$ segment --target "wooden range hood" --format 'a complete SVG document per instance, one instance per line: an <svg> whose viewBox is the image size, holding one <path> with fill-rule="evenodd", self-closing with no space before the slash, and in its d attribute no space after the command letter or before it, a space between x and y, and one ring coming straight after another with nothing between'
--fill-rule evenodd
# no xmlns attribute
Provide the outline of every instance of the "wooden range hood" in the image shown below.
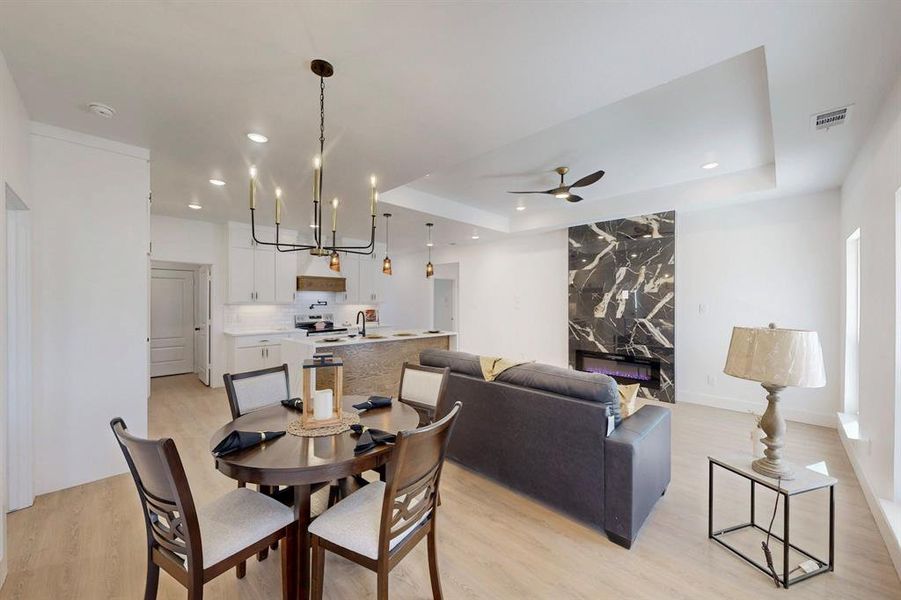
<svg viewBox="0 0 901 600"><path fill-rule="evenodd" d="M297 291L341 292L346 292L346 279L341 277L303 275L297 277Z"/></svg>

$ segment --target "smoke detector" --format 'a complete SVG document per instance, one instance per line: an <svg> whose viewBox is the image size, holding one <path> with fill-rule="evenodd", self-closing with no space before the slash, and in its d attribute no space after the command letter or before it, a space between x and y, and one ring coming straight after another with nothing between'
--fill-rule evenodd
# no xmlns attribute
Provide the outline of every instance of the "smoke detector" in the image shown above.
<svg viewBox="0 0 901 600"><path fill-rule="evenodd" d="M828 130L831 128L845 123L851 115L853 104L846 106L832 109L811 115L811 127L815 130Z"/></svg>
<svg viewBox="0 0 901 600"><path fill-rule="evenodd" d="M89 111L98 116L109 119L113 117L116 113L115 109L108 105L102 103L92 102L88 106Z"/></svg>

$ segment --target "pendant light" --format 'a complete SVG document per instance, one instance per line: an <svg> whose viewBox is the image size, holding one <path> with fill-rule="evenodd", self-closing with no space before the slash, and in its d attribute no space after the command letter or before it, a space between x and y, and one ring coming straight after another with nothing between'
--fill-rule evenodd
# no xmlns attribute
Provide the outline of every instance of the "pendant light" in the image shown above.
<svg viewBox="0 0 901 600"><path fill-rule="evenodd" d="M431 278L434 274L434 270L433 265L431 261L431 249L433 245L431 238L431 233L434 223L426 223L428 234L427 242L428 254L428 261L426 267L426 278Z"/></svg>
<svg viewBox="0 0 901 600"><path fill-rule="evenodd" d="M383 261L382 270L383 274L388 275L392 275L392 267L391 260L388 255L388 246L389 238L388 225L388 221L392 215L389 213L384 213L383 215L386 221L385 227L386 237L386 255Z"/></svg>

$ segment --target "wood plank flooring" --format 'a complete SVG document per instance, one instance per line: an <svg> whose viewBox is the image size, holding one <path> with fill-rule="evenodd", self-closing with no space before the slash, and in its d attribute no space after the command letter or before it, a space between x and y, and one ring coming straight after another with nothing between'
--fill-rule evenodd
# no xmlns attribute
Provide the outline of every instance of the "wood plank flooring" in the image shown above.
<svg viewBox="0 0 901 600"><path fill-rule="evenodd" d="M673 480L630 552L609 542L605 535L451 463L445 469L438 525L440 570L446 599L506 599L751 599L770 598L860 599L901 598L901 586L834 430L790 423L786 453L796 462L804 465L823 461L840 482L837 489L836 571L799 584L788 591L775 589L767 578L707 538L707 454L738 452L749 447L750 415L680 403L673 408ZM143 597L144 567L144 530L133 485L127 474L39 497L33 507L9 515L9 575L0 599L135 599ZM209 390L190 375L153 380L150 410L150 434L174 437L184 461L196 500L201 503L235 487L233 482L215 471L208 449L209 435L230 417L223 389ZM227 572L207 587L207 598L248 600L280 598L278 552L264 562L249 561L245 580ZM792 541L821 555L826 555L826 492L793 500ZM375 598L375 575L330 554L326 567L326 597L334 600ZM399 599L431 598L424 543L391 574L391 597ZM747 518L747 482L723 475L717 481L718 527ZM163 573L159 598L185 598L182 588ZM772 509L772 495L758 495L758 520L767 520ZM748 539L749 552L759 552L759 541Z"/></svg>

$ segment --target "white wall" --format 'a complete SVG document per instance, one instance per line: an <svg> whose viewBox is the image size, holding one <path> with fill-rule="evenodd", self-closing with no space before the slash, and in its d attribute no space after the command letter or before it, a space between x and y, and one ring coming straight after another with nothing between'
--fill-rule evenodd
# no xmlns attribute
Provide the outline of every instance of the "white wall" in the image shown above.
<svg viewBox="0 0 901 600"><path fill-rule="evenodd" d="M149 229L149 154L147 150L35 123L31 135L31 184L35 204L33 218L33 354L34 358L35 492L41 494L123 472L127 469L107 423L120 415L137 435L147 435L147 304Z"/></svg>
<svg viewBox="0 0 901 600"><path fill-rule="evenodd" d="M829 383L823 389L785 391L785 411L787 418L833 427L840 393L840 278L839 199L836 191L798 198L788 198L703 211L681 212L677 215L676 333L677 401L690 401L734 409L764 411L764 395L758 385L725 376L722 371L732 327L737 324L765 325L771 321L786 326L816 329L821 334ZM459 349L469 352L531 359L566 367L568 348L567 230L433 251L433 263L459 262ZM431 284L424 276L425 254L395 257L392 281L388 287L382 318L403 327L423 327L431 325ZM707 375L714 376L714 385L707 385ZM706 306L705 314L698 313L700 303Z"/></svg>
<svg viewBox="0 0 901 600"><path fill-rule="evenodd" d="M823 347L827 378L825 389L787 389L783 394L782 410L787 419L834 427L835 413L840 407L841 376L841 273L838 267L845 247L839 236L839 195L837 190L803 197L783 198L716 209L678 213L676 243L676 363L677 400L763 413L765 392L757 384L727 376L722 372L733 325L764 326L774 321L778 326L817 330Z"/></svg>
<svg viewBox="0 0 901 600"><path fill-rule="evenodd" d="M468 352L528 359L566 367L568 351L568 265L567 232L562 230L532 236L512 238L499 242L433 249L432 260L434 264L459 263L458 349ZM432 318L431 281L425 278L426 254L422 253L392 258L394 274L386 288L381 320L400 327L430 327Z"/></svg>
<svg viewBox="0 0 901 600"><path fill-rule="evenodd" d="M7 366L6 348L7 328L6 241L6 229L5 184L9 184L23 201L30 206L32 202L30 186L28 135L28 116L2 54L0 54L0 586L6 578L7 569L6 532L7 490L7 454L6 441L8 400L6 396Z"/></svg>
<svg viewBox="0 0 901 600"><path fill-rule="evenodd" d="M901 186L901 78L888 96L865 144L858 155L842 187L841 228L842 243L855 229L860 228L860 337L859 429L861 437L869 440L868 446L861 447L860 463L864 470L862 480L868 480L879 498L901 500L901 478L897 471L901 466L897 448L899 412L898 408L899 386L897 371L899 357L896 348L897 319L896 302L899 298L897 269L898 263L896 220L896 194Z"/></svg>
<svg viewBox="0 0 901 600"><path fill-rule="evenodd" d="M210 383L213 388L223 386L222 374L226 372L227 356L226 338L223 334L224 320L224 310L223 303L227 296L227 253L226 230L224 225L201 221L154 215L150 217L152 248L151 259L156 260L212 265L211 274L213 282L211 304L211 336L212 346Z"/></svg>

